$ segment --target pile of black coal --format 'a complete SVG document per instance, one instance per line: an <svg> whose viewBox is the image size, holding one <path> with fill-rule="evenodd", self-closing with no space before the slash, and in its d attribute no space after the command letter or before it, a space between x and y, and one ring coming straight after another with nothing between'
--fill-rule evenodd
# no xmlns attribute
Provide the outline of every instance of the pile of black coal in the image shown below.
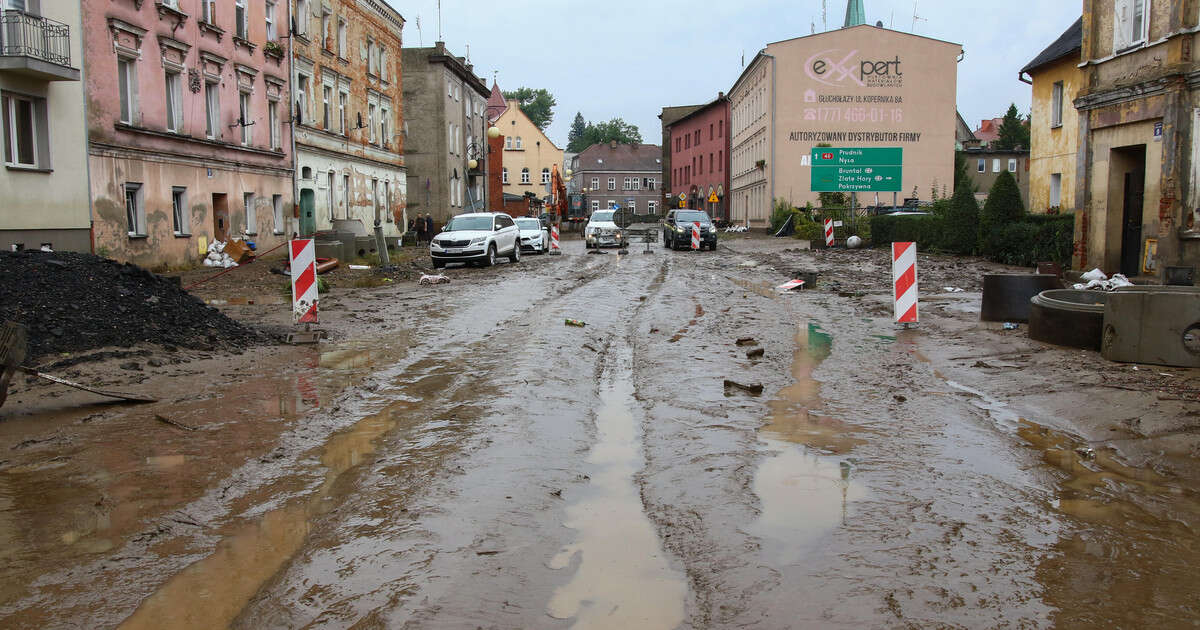
<svg viewBox="0 0 1200 630"><path fill-rule="evenodd" d="M143 342L212 351L240 349L271 341L266 334L235 321L181 289L176 282L130 264L123 264L89 254L33 251L0 252L0 320L14 320L28 328L28 364L64 353L76 353L103 347L129 347Z"/></svg>

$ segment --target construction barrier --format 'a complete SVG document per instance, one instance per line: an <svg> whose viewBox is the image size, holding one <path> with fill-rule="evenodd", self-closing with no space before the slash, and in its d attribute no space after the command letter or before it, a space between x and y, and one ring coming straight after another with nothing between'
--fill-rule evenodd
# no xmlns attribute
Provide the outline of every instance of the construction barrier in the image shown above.
<svg viewBox="0 0 1200 630"><path fill-rule="evenodd" d="M801 279L794 279L776 287L777 290L782 291L786 291L796 289L798 288L803 289L805 281Z"/></svg>
<svg viewBox="0 0 1200 630"><path fill-rule="evenodd" d="M896 323L918 323L918 286L916 264L916 245L912 242L892 242L895 319Z"/></svg>
<svg viewBox="0 0 1200 630"><path fill-rule="evenodd" d="M289 256L292 285L294 323L318 323L318 292L316 270L315 247L313 239L298 239L290 241Z"/></svg>
<svg viewBox="0 0 1200 630"><path fill-rule="evenodd" d="M832 219L825 219L824 224L825 242L827 247L832 247L834 244L834 227Z"/></svg>
<svg viewBox="0 0 1200 630"><path fill-rule="evenodd" d="M699 250L701 245L700 234L700 222L694 222L691 232L691 248L694 250Z"/></svg>
<svg viewBox="0 0 1200 630"><path fill-rule="evenodd" d="M550 254L555 255L561 254L561 250L559 234L559 229L557 224L551 224L550 229Z"/></svg>

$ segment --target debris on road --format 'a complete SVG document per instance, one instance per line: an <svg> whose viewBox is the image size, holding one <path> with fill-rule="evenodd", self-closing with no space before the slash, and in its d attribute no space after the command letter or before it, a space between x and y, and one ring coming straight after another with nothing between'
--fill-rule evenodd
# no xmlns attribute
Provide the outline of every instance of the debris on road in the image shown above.
<svg viewBox="0 0 1200 630"><path fill-rule="evenodd" d="M728 379L724 379L724 388L727 395L731 389L740 390L755 396L758 396L762 394L764 388L762 384L757 383L753 384L744 384Z"/></svg>
<svg viewBox="0 0 1200 630"><path fill-rule="evenodd" d="M965 291L961 288L950 286L946 287L943 287L943 291L949 293L955 293L961 292Z"/></svg>
<svg viewBox="0 0 1200 630"><path fill-rule="evenodd" d="M316 274L324 274L338 267L340 263L337 258L316 258Z"/></svg>
<svg viewBox="0 0 1200 630"><path fill-rule="evenodd" d="M237 266L238 262L228 253L224 251L227 246L227 242L218 241L214 241L209 244L207 255L203 262L204 266L229 268Z"/></svg>
<svg viewBox="0 0 1200 630"><path fill-rule="evenodd" d="M450 278L443 274L432 275L428 274L422 274L418 282L419 285L426 286L448 283L450 282Z"/></svg>
<svg viewBox="0 0 1200 630"><path fill-rule="evenodd" d="M155 419L167 424L189 431L198 431L200 428L187 425L177 422L159 414L154 414Z"/></svg>
<svg viewBox="0 0 1200 630"><path fill-rule="evenodd" d="M752 349L746 352L746 357L752 359L762 358L765 353L765 349L760 347Z"/></svg>
<svg viewBox="0 0 1200 630"><path fill-rule="evenodd" d="M795 279L790 281L776 287L777 290L784 291L794 290L799 289L803 289L805 285L805 281L800 279Z"/></svg>
<svg viewBox="0 0 1200 630"><path fill-rule="evenodd" d="M39 372L35 369L22 366L18 370L29 375L55 383L78 389L106 397L124 400L131 402L146 403L157 402L157 399L139 395L98 389L55 376Z"/></svg>
<svg viewBox="0 0 1200 630"><path fill-rule="evenodd" d="M368 265L359 265L351 264L347 267L352 270L369 270L372 268Z"/></svg>
<svg viewBox="0 0 1200 630"><path fill-rule="evenodd" d="M586 322L580 320L567 318L564 323L569 326L582 327L586 326Z"/></svg>
<svg viewBox="0 0 1200 630"><path fill-rule="evenodd" d="M736 346L754 345L758 345L756 339L752 337L741 337L736 340Z"/></svg>
<svg viewBox="0 0 1200 630"><path fill-rule="evenodd" d="M1015 330L1019 328L1019 324L1010 322L1006 322L1002 325L1004 330Z"/></svg>

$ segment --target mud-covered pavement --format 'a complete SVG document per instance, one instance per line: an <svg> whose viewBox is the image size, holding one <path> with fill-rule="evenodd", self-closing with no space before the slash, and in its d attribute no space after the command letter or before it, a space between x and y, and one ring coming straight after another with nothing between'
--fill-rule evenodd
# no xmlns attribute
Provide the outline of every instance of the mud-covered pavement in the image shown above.
<svg viewBox="0 0 1200 630"><path fill-rule="evenodd" d="M1192 627L1200 623L1194 568L1200 560L1199 371L1109 364L1097 355L1030 342L1023 333L977 322L983 264L944 257L921 257L922 324L906 331L891 324L886 252L800 251L794 241L738 238L716 251L585 254L580 241L567 241L565 257L533 257L487 269L450 269L451 284L422 289L409 282L327 298L332 340L318 348L261 348L230 356L180 351L144 372L114 369L126 356L82 368L82 375L155 392L164 402L140 407L106 405L30 383L11 397L0 422L0 627L250 628L285 627L385 628ZM799 270L820 270L817 290L780 294L772 289ZM228 306L247 322L279 324L283 305ZM724 384L763 385L761 396ZM585 328L564 326L565 317L585 320Z"/></svg>

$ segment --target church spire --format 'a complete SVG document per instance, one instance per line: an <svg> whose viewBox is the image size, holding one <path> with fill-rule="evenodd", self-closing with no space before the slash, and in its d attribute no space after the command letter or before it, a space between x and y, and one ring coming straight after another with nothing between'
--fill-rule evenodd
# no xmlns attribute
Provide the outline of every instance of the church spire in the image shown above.
<svg viewBox="0 0 1200 630"><path fill-rule="evenodd" d="M863 0L848 0L847 4L844 28L865 24L865 12L863 4Z"/></svg>

